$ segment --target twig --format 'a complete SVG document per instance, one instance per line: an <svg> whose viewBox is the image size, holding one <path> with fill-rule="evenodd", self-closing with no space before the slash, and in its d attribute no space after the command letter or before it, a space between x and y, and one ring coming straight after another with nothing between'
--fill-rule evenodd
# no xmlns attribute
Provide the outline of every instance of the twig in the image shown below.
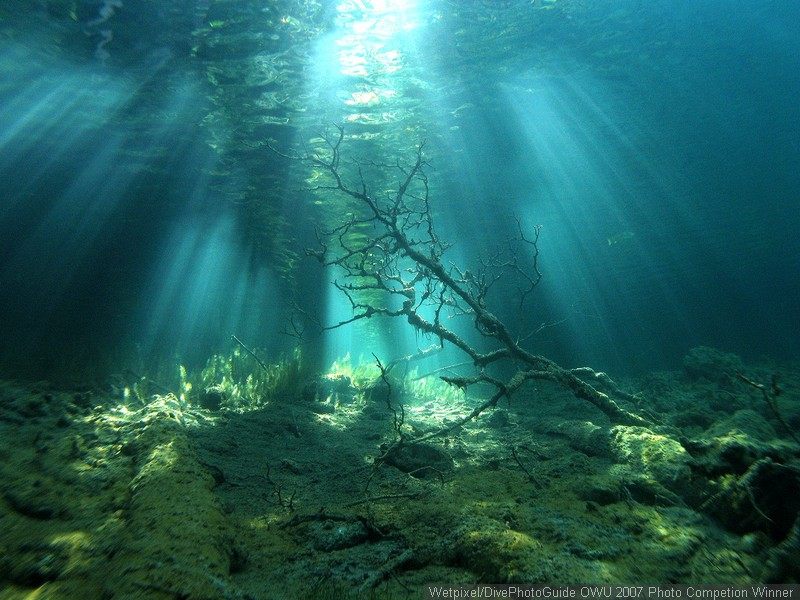
<svg viewBox="0 0 800 600"><path fill-rule="evenodd" d="M416 376L411 379L411 381L417 381L437 374L444 371L449 371L456 368L467 366L474 364L470 361L462 362L438 368L431 371L426 372L425 374Z"/></svg>
<svg viewBox="0 0 800 600"><path fill-rule="evenodd" d="M385 500L398 499L415 499L421 496L422 492L412 492L408 493L389 494L369 497L347 503L341 506L344 508L348 508L363 504L368 504Z"/></svg>
<svg viewBox="0 0 800 600"><path fill-rule="evenodd" d="M782 391L778 384L777 375L773 374L771 380L769 387L751 380L741 373L737 373L737 377L746 384L760 391L767 405L770 409L774 416L781 424L790 437L797 443L800 444L800 440L780 413L776 398Z"/></svg>
<svg viewBox="0 0 800 600"><path fill-rule="evenodd" d="M442 345L436 344L423 349L416 352L393 360L386 365L386 373L390 372L393 368L399 364L404 363L408 364L420 360L427 358L433 354L440 352L442 349Z"/></svg>
<svg viewBox="0 0 800 600"><path fill-rule="evenodd" d="M142 376L129 368L125 370L139 380L148 383L153 386L160 391L166 394L173 394L176 398L180 395L175 393L175 392L162 384L148 377Z"/></svg>
<svg viewBox="0 0 800 600"><path fill-rule="evenodd" d="M266 470L265 479L273 487L273 493L279 506L286 509L290 512L294 512L294 500L296 493L294 489L288 499L283 498L283 485L275 482L271 477L271 471L269 465L266 465Z"/></svg>
<svg viewBox="0 0 800 600"><path fill-rule="evenodd" d="M385 368L377 356L373 353L377 365L380 370L381 378L387 389L386 402L388 410L393 414L393 428L397 439L402 440L404 436L403 427L405 416L404 407L402 401L398 401L399 407L399 413L394 407L391 400L392 396L392 387L388 378L388 368Z"/></svg>
<svg viewBox="0 0 800 600"><path fill-rule="evenodd" d="M375 587L384 580L395 573L399 569L413 560L414 556L412 549L407 549L396 557L388 561L366 579L361 589L365 592Z"/></svg>
<svg viewBox="0 0 800 600"><path fill-rule="evenodd" d="M247 346L235 335L231 335L231 338L238 344L250 355L251 355L264 370L269 371L268 366L256 355L254 351Z"/></svg>
<svg viewBox="0 0 800 600"><path fill-rule="evenodd" d="M540 483L530 471L524 465L519 457L515 446L511 445L511 454L517 464L527 476L529 482L534 484L538 486Z"/></svg>

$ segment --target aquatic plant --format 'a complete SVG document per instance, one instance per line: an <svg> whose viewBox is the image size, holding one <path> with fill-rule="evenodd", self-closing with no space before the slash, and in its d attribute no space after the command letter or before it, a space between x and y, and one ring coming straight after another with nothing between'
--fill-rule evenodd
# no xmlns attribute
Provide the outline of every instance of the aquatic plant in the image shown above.
<svg viewBox="0 0 800 600"><path fill-rule="evenodd" d="M301 353L299 349L275 362L267 363L236 346L229 354L218 354L211 357L201 371L193 375L194 387L208 394L210 390L220 395L225 408L236 410L254 409L274 400L299 397L306 379Z"/></svg>
<svg viewBox="0 0 800 600"><path fill-rule="evenodd" d="M330 380L336 380L344 378L350 381L355 388L363 388L371 385L380 374L379 369L374 365L360 360L354 362L349 352L342 357L338 358L332 363L324 377Z"/></svg>
<svg viewBox="0 0 800 600"><path fill-rule="evenodd" d="M271 362L262 361L253 350L235 346L229 353L212 354L202 369L189 369L183 364L173 363L156 370L152 375L144 376L128 370L117 387L125 400L132 398L142 405L147 405L155 398L171 398L183 408L193 405L215 410L222 408L238 411L256 409L273 400L300 397L309 376L299 348L288 355Z"/></svg>
<svg viewBox="0 0 800 600"><path fill-rule="evenodd" d="M458 421L409 442L417 443L446 433L475 418L532 381L551 381L571 391L577 397L592 403L614 422L648 426L650 421L620 406L611 396L627 398L608 377L589 368L567 369L525 347L530 336L517 337L489 306L489 293L500 279L512 279L518 286L521 307L542 279L538 266L539 227L527 235L518 221L518 234L508 241L508 249L489 256L476 270L462 268L443 259L450 245L440 238L434 226L429 183L425 172L424 143L418 144L412 164L376 165L398 174L397 190L380 196L372 191L364 173L367 165L356 163L357 184L348 183L342 164L343 127L338 126L321 136L319 144L291 154L270 146L274 152L325 172L328 180L313 189L339 193L355 201L361 209L335 226L318 233L318 247L306 252L339 275L333 285L349 300L353 316L321 328L329 330L374 317L403 318L418 334L458 348L476 368L471 376L440 376L441 381L460 389L486 384L495 390L491 396ZM482 340L490 345L490 350L481 350L446 323L446 316L469 318ZM492 374L491 368L512 365L517 370L510 378ZM383 456L387 455L407 441L399 436Z"/></svg>

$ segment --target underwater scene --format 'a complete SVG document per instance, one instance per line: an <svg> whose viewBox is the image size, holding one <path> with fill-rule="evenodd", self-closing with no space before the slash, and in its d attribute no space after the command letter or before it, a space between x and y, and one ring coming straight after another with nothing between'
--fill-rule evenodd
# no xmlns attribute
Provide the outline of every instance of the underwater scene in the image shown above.
<svg viewBox="0 0 800 600"><path fill-rule="evenodd" d="M426 598L431 587L492 584L747 585L800 584L800 3L790 1L656 0L1 0L0 5L0 599L161 599Z"/></svg>

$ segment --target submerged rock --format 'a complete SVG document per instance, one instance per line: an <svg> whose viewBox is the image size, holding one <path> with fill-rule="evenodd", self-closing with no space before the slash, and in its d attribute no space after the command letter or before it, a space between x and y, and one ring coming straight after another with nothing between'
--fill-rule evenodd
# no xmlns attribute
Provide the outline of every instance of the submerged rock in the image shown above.
<svg viewBox="0 0 800 600"><path fill-rule="evenodd" d="M453 561L481 575L483 581L503 582L536 581L530 577L536 565L541 562L544 552L541 543L527 534L511 529L499 521L483 517L471 517L453 533L447 546L451 549Z"/></svg>
<svg viewBox="0 0 800 600"><path fill-rule="evenodd" d="M787 539L800 514L800 468L776 463L767 457L753 464L742 477L738 477L731 475L720 479L718 483L719 491L706 502L706 508L732 531L742 534L758 531L764 532L777 542Z"/></svg>
<svg viewBox="0 0 800 600"><path fill-rule="evenodd" d="M576 489L576 495L587 502L592 503L598 506L605 506L619 501L623 499L623 489L612 477L597 475L588 478L583 482L582 486Z"/></svg>
<svg viewBox="0 0 800 600"><path fill-rule="evenodd" d="M367 541L369 537L369 533L366 527L362 523L357 521L349 522L343 522L329 520L316 523L310 528L310 540L315 549L326 552L354 547Z"/></svg>
<svg viewBox="0 0 800 600"><path fill-rule="evenodd" d="M314 413L319 414L332 414L336 412L336 407L334 403L328 402L315 402L309 406L309 410Z"/></svg>
<svg viewBox="0 0 800 600"><path fill-rule="evenodd" d="M504 409L495 409L486 420L487 425L494 428L502 429L510 426L511 422L508 411Z"/></svg>
<svg viewBox="0 0 800 600"><path fill-rule="evenodd" d="M620 463L625 463L636 471L656 482L660 485L680 495L686 492L690 483L692 458L681 444L675 440L664 435L655 433L646 428L634 426L614 426L611 431L610 447L612 456Z"/></svg>
<svg viewBox="0 0 800 600"><path fill-rule="evenodd" d="M141 594L141 582L146 581L156 589L175 597L209 598L222 597L234 554L226 521L213 493L215 479L200 463L184 429L176 419L157 418L147 422L136 431L138 449L135 459L137 470L130 483L124 528L119 537L120 544L108 566L112 575L106 582L107 592L123 597L152 597Z"/></svg>
<svg viewBox="0 0 800 600"><path fill-rule="evenodd" d="M13 509L18 513L37 520L45 520L69 517L68 499L59 493L60 490L54 490L40 479L22 479L17 481L14 487L9 487L3 490L2 497L9 505Z"/></svg>
<svg viewBox="0 0 800 600"><path fill-rule="evenodd" d="M729 417L711 426L706 433L707 436L714 438L729 436L732 432L737 432L754 442L768 442L774 440L778 437L775 430L766 419L752 410L739 410Z"/></svg>
<svg viewBox="0 0 800 600"><path fill-rule="evenodd" d="M391 453L387 458L386 462L402 471L419 478L435 477L443 473L452 471L454 467L454 461L448 453L438 447L427 444L414 444L412 445L403 445Z"/></svg>
<svg viewBox="0 0 800 600"><path fill-rule="evenodd" d="M690 350L688 354L684 357L683 364L686 375L692 380L704 379L728 387L737 379L737 373L744 371L744 365L740 357L734 354L724 352L704 346L700 346Z"/></svg>
<svg viewBox="0 0 800 600"><path fill-rule="evenodd" d="M788 462L797 454L791 445L779 439L773 427L760 415L751 410L741 410L710 427L702 436L687 443L687 447L696 460L699 470L713 477L727 474L742 475L756 462L764 458L769 458L777 462Z"/></svg>
<svg viewBox="0 0 800 600"><path fill-rule="evenodd" d="M781 543L770 551L765 573L761 579L767 583L781 583L789 581L800 581L800 517L798 517L789 533Z"/></svg>
<svg viewBox="0 0 800 600"><path fill-rule="evenodd" d="M559 423L554 432L566 438L570 447L588 456L597 457L609 456L610 452L609 441L609 432L607 428L599 426L587 421L570 421Z"/></svg>

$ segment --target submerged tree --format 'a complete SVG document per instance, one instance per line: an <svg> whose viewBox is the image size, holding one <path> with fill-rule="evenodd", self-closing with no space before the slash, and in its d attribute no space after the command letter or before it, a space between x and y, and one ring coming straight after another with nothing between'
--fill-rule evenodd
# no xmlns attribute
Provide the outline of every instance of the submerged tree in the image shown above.
<svg viewBox="0 0 800 600"><path fill-rule="evenodd" d="M402 318L419 333L455 347L468 356L475 369L471 376L441 376L446 383L464 389L477 384L489 384L495 393L460 420L421 438L406 441L399 435L395 444L419 442L446 433L481 414L531 381L543 380L557 383L598 408L614 422L637 425L651 425L647 419L621 407L611 396L631 400L631 396L618 389L607 375L588 368L566 369L526 348L527 337L516 337L509 328L491 309L487 300L490 290L502 279L513 278L519 285L520 306L524 304L542 277L537 265L539 229L526 236L519 221L517 235L509 240L506 248L483 260L475 272L445 262L444 257L450 245L438 237L433 221L423 144L417 147L412 165L355 164L358 182L353 186L344 179L341 150L344 134L343 128L337 125L334 133L323 136L321 145L296 154L280 154L302 161L328 175L329 183L315 187L317 191L337 192L350 197L360 209L332 228L318 233L319 248L306 251L323 265L337 270L340 277L333 283L348 299L354 312L351 318L322 328L331 329L374 317ZM372 192L364 174L365 166L387 168L398 174L399 183L396 189L380 198ZM479 348L447 324L445 316L468 317L488 349ZM514 365L515 373L507 378L491 373L491 366ZM378 362L385 379L386 369Z"/></svg>

